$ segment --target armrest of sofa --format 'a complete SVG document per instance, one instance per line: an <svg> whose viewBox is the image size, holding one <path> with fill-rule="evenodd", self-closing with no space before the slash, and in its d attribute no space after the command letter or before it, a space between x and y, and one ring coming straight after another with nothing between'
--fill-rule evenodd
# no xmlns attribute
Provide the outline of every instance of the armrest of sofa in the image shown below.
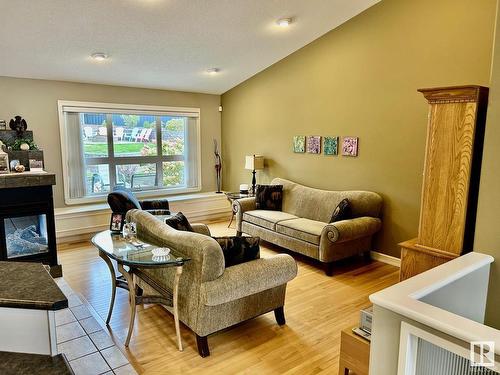
<svg viewBox="0 0 500 375"><path fill-rule="evenodd" d="M285 284L297 276L297 265L294 259L288 254L280 254L269 258L262 258L226 268L221 276L215 280L204 282L201 286L201 301L206 305L211 306L215 306L242 298Z"/></svg>
<svg viewBox="0 0 500 375"><path fill-rule="evenodd" d="M381 220L373 217L360 217L352 219L344 220L328 224L323 230L321 234L320 242L327 241L334 243L340 243L371 235L377 232L381 227Z"/></svg>
<svg viewBox="0 0 500 375"><path fill-rule="evenodd" d="M211 236L210 230L208 226L206 224L198 223L192 223L191 226L193 229L195 233L203 234L204 235Z"/></svg>
<svg viewBox="0 0 500 375"><path fill-rule="evenodd" d="M241 225L243 214L244 212L257 209L256 208L255 197L249 197L247 198L237 199L232 202L232 210L236 217L236 227L238 232L241 232Z"/></svg>

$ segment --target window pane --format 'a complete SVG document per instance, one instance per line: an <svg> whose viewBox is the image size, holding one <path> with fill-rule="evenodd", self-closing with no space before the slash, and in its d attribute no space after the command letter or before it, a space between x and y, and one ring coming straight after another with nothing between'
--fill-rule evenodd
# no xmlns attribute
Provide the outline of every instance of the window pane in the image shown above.
<svg viewBox="0 0 500 375"><path fill-rule="evenodd" d="M97 113L86 113L80 115L80 123L81 127L85 158L106 157L108 156L107 136L106 119L106 115Z"/></svg>
<svg viewBox="0 0 500 375"><path fill-rule="evenodd" d="M152 188L157 186L156 175L156 164L125 164L116 166L116 174L117 186L122 186L130 189L137 190Z"/></svg>
<svg viewBox="0 0 500 375"><path fill-rule="evenodd" d="M185 163L182 161L175 161L173 162L163 162L163 186L168 187L185 186Z"/></svg>
<svg viewBox="0 0 500 375"><path fill-rule="evenodd" d="M96 194L108 192L110 191L109 166L108 164L101 164L99 165L88 165L84 168L86 168L85 178L86 176L86 188L87 194Z"/></svg>
<svg viewBox="0 0 500 375"><path fill-rule="evenodd" d="M186 117L181 117L161 116L162 142L162 155L184 155L185 135L185 131L187 119Z"/></svg>
<svg viewBox="0 0 500 375"><path fill-rule="evenodd" d="M114 155L118 157L129 156L153 156L157 155L156 136L156 117L151 115L139 115L117 114L112 114L113 131Z"/></svg>

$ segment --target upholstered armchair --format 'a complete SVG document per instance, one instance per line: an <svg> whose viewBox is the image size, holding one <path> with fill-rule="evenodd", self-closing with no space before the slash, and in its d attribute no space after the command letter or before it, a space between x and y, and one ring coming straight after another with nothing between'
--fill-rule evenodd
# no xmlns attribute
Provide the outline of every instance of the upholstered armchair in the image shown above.
<svg viewBox="0 0 500 375"><path fill-rule="evenodd" d="M169 203L167 199L143 200L140 202L130 190L120 189L108 194L107 200L112 212L125 214L132 209L141 209L149 212L154 215L170 215L169 207Z"/></svg>
<svg viewBox="0 0 500 375"><path fill-rule="evenodd" d="M210 354L207 340L208 336L236 324L269 312L274 311L275 317L279 325L285 324L284 309L286 284L297 275L297 264L290 255L282 254L266 258L260 258L226 268L223 252L217 241L209 236L210 232L204 224L192 225L195 232L178 231L165 224L147 212L133 209L127 213L127 220L136 222L138 238L152 244L174 248L191 259L184 267L179 284L179 319L195 333L200 356L205 357ZM159 285L161 289L172 290L175 273L173 268L141 269L138 282L142 289L151 291L151 285Z"/></svg>

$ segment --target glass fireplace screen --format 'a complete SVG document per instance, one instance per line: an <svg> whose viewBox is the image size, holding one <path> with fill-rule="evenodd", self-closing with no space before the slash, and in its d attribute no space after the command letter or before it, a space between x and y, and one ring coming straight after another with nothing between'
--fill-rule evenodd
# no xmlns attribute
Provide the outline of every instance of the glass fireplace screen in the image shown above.
<svg viewBox="0 0 500 375"><path fill-rule="evenodd" d="M46 215L30 215L32 216L27 216L7 218L4 219L7 249L7 258L14 258L37 254L48 252L48 241Z"/></svg>

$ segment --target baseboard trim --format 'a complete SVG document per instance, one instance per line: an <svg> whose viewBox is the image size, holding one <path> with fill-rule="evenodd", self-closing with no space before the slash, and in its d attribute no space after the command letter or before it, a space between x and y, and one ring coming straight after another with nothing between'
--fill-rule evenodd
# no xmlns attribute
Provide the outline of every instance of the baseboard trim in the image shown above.
<svg viewBox="0 0 500 375"><path fill-rule="evenodd" d="M374 251L371 251L370 254L372 259L378 261L395 266L400 268L401 264L401 260L398 258L389 255Z"/></svg>

